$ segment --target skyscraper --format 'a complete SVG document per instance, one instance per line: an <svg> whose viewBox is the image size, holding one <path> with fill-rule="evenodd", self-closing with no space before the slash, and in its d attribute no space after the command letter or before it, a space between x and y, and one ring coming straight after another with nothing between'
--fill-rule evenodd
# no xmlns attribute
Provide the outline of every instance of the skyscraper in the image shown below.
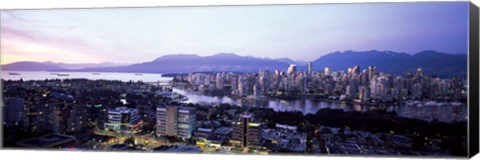
<svg viewBox="0 0 480 160"><path fill-rule="evenodd" d="M422 68L418 68L416 74L418 77L422 77L423 76L423 72Z"/></svg>
<svg viewBox="0 0 480 160"><path fill-rule="evenodd" d="M237 86L239 93L238 91L239 96L246 96L248 93L248 89L247 85L246 78L245 76L240 76L238 79L238 88Z"/></svg>
<svg viewBox="0 0 480 160"><path fill-rule="evenodd" d="M157 116L156 132L157 136L161 136L165 135L170 136L175 136L183 138L190 138L195 128L196 118L195 108L182 107L168 106L166 107L158 107L156 110L157 113L156 118Z"/></svg>
<svg viewBox="0 0 480 160"><path fill-rule="evenodd" d="M289 75L293 75L296 71L296 64L290 64L289 69L288 67L287 74Z"/></svg>
<svg viewBox="0 0 480 160"><path fill-rule="evenodd" d="M377 67L373 66L369 66L368 69L368 78L371 79L375 76L375 68Z"/></svg>
<svg viewBox="0 0 480 160"><path fill-rule="evenodd" d="M360 67L357 65L355 65L352 69L352 74L359 74L360 72Z"/></svg>
<svg viewBox="0 0 480 160"><path fill-rule="evenodd" d="M260 91L258 92L257 90L257 93L262 94L266 92L269 88L270 82L270 76L269 76L270 74L268 70L260 70L259 73L259 82L258 80L260 87Z"/></svg>
<svg viewBox="0 0 480 160"><path fill-rule="evenodd" d="M309 61L311 62L308 62L308 75L312 75L313 70L312 66L313 68L312 64L313 66L313 62Z"/></svg>
<svg viewBox="0 0 480 160"><path fill-rule="evenodd" d="M325 67L324 70L324 75L326 76L331 74L331 69L329 67Z"/></svg>
<svg viewBox="0 0 480 160"><path fill-rule="evenodd" d="M215 82L217 90L218 89L223 89L224 85L224 73L217 73L215 77Z"/></svg>

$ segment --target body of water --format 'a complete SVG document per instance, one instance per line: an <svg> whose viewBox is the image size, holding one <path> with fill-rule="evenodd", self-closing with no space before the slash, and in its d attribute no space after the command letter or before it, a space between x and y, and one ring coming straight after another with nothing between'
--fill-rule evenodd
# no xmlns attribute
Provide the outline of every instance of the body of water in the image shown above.
<svg viewBox="0 0 480 160"><path fill-rule="evenodd" d="M34 80L57 79L76 79L80 78L92 80L118 80L126 82L132 80L132 81L153 82L159 82L157 81L163 82L173 80L169 77L164 77L160 74L142 73L126 73L104 72L56 72L34 71L1 71L1 78L7 80L18 80L22 79L26 81L27 80Z"/></svg>
<svg viewBox="0 0 480 160"><path fill-rule="evenodd" d="M350 104L345 102L325 100L306 99L290 100L271 99L269 100L259 100L249 99L245 100L232 98L224 96L209 96L194 92L190 92L174 88L174 92L185 95L189 98L187 103L212 104L218 104L225 103L248 107L260 107L271 108L276 111L299 111L305 114L311 113L315 114L318 110L327 108L336 109L340 109L347 111L364 112L374 110L384 110L391 111L395 110L399 116L404 117L420 119L430 121L437 118L439 121L448 122L466 120L467 116L467 108L464 104L458 105L459 104L452 105L449 103L443 103L439 105L412 106L404 104L394 105L384 105L370 106L358 104Z"/></svg>

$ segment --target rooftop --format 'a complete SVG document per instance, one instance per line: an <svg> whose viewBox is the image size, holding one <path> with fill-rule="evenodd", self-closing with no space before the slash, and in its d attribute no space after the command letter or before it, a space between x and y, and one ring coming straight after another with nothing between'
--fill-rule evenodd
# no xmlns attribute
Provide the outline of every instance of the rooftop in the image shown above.
<svg viewBox="0 0 480 160"><path fill-rule="evenodd" d="M184 111L188 111L195 110L195 108L189 107L175 106L168 106L160 105L159 107L158 105L156 109L158 110L161 109L172 108L176 108L181 111L184 110Z"/></svg>
<svg viewBox="0 0 480 160"><path fill-rule="evenodd" d="M251 114L245 113L240 116L242 118L250 118L253 116Z"/></svg>
<svg viewBox="0 0 480 160"><path fill-rule="evenodd" d="M46 148L58 146L72 142L76 141L75 140L75 137L71 136L54 134L50 134L52 135L45 135L40 137L23 140L18 142L17 145L25 147L40 148Z"/></svg>
<svg viewBox="0 0 480 160"><path fill-rule="evenodd" d="M217 134L226 135L231 133L233 129L234 128L228 127L221 127L215 130L216 135Z"/></svg>
<svg viewBox="0 0 480 160"><path fill-rule="evenodd" d="M154 151L172 152L187 152L200 153L203 151L200 148L196 147L180 145L175 145L171 146L163 145L165 146L161 146L154 149Z"/></svg>
<svg viewBox="0 0 480 160"><path fill-rule="evenodd" d="M212 132L212 129L206 128L197 128L197 131L202 132Z"/></svg>
<svg viewBox="0 0 480 160"><path fill-rule="evenodd" d="M113 110L109 110L109 112L114 112L129 113L135 111L137 111L137 109L132 108L128 108L125 106L120 106L122 107L118 107Z"/></svg>

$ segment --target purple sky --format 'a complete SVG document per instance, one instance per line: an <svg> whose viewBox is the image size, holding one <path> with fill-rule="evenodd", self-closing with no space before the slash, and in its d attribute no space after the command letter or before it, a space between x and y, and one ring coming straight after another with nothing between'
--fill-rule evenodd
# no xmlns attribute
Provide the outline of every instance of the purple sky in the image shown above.
<svg viewBox="0 0 480 160"><path fill-rule="evenodd" d="M415 53L425 50L435 50L448 53L466 53L468 40L468 2L420 2L416 3L385 3L297 5L234 6L212 7L174 7L152 8L94 9L18 10L1 11L1 65L19 61L47 61L71 63L101 62L134 63L149 61L167 54L191 53L206 56L222 52L226 52L259 57L280 58L309 61L331 52L349 50L387 50L410 53Z"/></svg>

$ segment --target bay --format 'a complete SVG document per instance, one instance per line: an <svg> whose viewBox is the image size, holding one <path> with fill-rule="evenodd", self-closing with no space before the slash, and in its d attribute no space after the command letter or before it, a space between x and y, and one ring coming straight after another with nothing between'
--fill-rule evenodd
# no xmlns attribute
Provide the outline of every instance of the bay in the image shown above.
<svg viewBox="0 0 480 160"><path fill-rule="evenodd" d="M453 105L447 102L437 103L441 105L412 106L404 104L390 105L367 105L355 104L338 101L309 99L310 98L293 100L268 99L268 100L263 99L258 100L252 99L236 99L225 96L213 96L205 95L195 92L191 92L175 88L172 91L189 97L186 103L211 104L210 105L225 103L245 107L255 107L270 108L276 111L298 111L304 114L315 114L318 110L327 108L334 109L340 109L349 112L366 112L376 110L395 111L398 116L402 117L418 119L429 121L436 119L443 122L461 121L466 120L468 111L466 105L463 104L459 105ZM422 103L429 103L427 102L419 102Z"/></svg>
<svg viewBox="0 0 480 160"><path fill-rule="evenodd" d="M33 80L58 79L77 79L82 78L80 79L99 80L117 80L125 82L131 81L154 82L164 82L173 80L169 77L164 77L160 74L148 73L129 73L107 72L57 72L35 71L1 71L1 78L5 80L18 80L23 79L24 81ZM60 75L66 75L64 76L58 76Z"/></svg>

